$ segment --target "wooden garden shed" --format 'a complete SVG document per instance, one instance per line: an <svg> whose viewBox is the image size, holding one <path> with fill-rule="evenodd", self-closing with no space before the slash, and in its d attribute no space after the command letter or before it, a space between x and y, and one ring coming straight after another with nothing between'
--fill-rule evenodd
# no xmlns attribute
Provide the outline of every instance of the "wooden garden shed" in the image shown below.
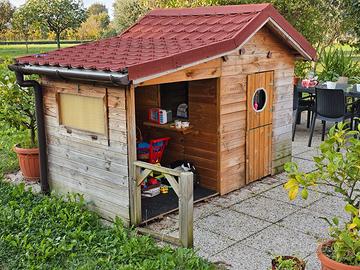
<svg viewBox="0 0 360 270"><path fill-rule="evenodd" d="M166 165L178 160L187 160L196 166L201 188L222 195L242 187L248 183L279 172L291 157L291 140L294 63L295 59L315 60L316 50L269 4L226 6L183 9L164 9L151 11L119 36L46 53L18 58L10 68L16 72L20 85L35 86L41 154L41 179L43 190L48 191L48 187L55 191L81 193L102 216L109 219L120 216L126 224L137 224L142 221L139 209L139 179L143 180L154 165L141 163L136 163L137 131L147 140L162 137L170 138L161 163L162 172L169 175L173 172ZM153 108L162 108L175 114L179 104L186 104L188 128L178 130L170 124L157 124L148 121L148 111ZM39 84L23 80L23 74L40 74ZM183 185L174 189L177 194L187 188ZM178 175L174 174L169 181L173 183ZM139 178L135 179L136 167Z"/></svg>

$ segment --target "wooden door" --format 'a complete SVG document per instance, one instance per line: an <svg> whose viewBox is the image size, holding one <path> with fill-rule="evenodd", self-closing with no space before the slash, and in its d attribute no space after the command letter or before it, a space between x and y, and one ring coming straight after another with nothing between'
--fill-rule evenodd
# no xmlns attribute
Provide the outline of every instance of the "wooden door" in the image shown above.
<svg viewBox="0 0 360 270"><path fill-rule="evenodd" d="M246 152L246 160L247 164L246 175L247 183L257 180L271 174L272 133L272 117L273 83L273 71L253 74L247 76L247 129Z"/></svg>

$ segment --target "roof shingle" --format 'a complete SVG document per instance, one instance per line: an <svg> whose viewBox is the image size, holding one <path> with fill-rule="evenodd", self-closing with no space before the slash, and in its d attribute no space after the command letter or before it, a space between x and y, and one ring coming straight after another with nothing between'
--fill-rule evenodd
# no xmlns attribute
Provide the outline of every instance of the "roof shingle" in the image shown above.
<svg viewBox="0 0 360 270"><path fill-rule="evenodd" d="M152 11L142 18L136 24L120 35L115 37L53 51L44 54L28 56L17 58L18 64L24 64L61 67L119 72L127 72L130 80L136 79L169 70L230 51L235 49L271 17L276 22L314 59L316 55L315 51L307 41L269 4L255 4L251 5L226 6L185 9L165 9Z"/></svg>

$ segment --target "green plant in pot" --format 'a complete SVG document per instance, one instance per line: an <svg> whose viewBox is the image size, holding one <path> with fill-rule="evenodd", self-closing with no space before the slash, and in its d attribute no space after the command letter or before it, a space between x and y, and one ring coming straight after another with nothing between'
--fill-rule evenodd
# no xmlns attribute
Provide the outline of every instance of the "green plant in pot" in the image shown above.
<svg viewBox="0 0 360 270"><path fill-rule="evenodd" d="M341 48L335 48L331 47L327 50L324 50L321 54L319 58L319 63L321 67L321 71L319 74L319 81L337 81L341 78L343 83L348 79L358 75L360 71L359 66L357 62L353 60L353 56L354 52L353 50L348 51L348 52Z"/></svg>
<svg viewBox="0 0 360 270"><path fill-rule="evenodd" d="M302 260L296 257L290 256L276 256L272 261L272 270L305 270L305 262Z"/></svg>
<svg viewBox="0 0 360 270"><path fill-rule="evenodd" d="M38 180L40 175L39 168L39 151L36 140L36 122L33 90L30 88L21 88L16 82L15 74L7 69L7 60L4 63L0 65L0 121L7 123L10 126L19 129L24 129L28 130L29 134L26 140L20 141L15 145L14 150L17 154L19 161L20 168L23 174L24 178L30 181L34 181Z"/></svg>
<svg viewBox="0 0 360 270"><path fill-rule="evenodd" d="M360 222L359 210L360 202L360 148L359 131L352 131L348 129L346 124L340 123L330 129L328 137L320 146L320 154L313 158L316 164L317 170L309 173L304 173L298 170L296 163L287 163L284 168L288 173L289 179L284 186L287 189L290 200L294 199L300 194L303 199L308 199L308 187L328 187L334 190L338 195L340 201L341 197L347 204L344 210L350 217L346 220L341 220L334 218L330 224L330 239L319 246L317 253L319 259L322 265L322 270L360 270L360 238L359 234Z"/></svg>

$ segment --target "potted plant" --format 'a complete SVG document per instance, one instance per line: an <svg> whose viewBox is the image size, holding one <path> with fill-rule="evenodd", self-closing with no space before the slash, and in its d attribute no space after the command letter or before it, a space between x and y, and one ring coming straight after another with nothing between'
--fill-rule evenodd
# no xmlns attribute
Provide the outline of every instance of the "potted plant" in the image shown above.
<svg viewBox="0 0 360 270"><path fill-rule="evenodd" d="M287 189L290 201L294 199L300 194L303 199L307 199L309 187L327 186L333 189L347 204L344 210L349 213L349 219L340 222L338 218L334 218L332 222L328 221L330 225L330 239L319 246L317 253L319 259L322 265L322 270L360 270L360 238L359 234L360 222L360 185L360 141L358 137L360 134L359 130L353 132L347 128L347 124L340 123L330 129L328 137L320 146L321 154L314 158L318 170L308 173L299 172L297 164L291 162L285 165L285 169L288 173L289 179L284 186Z"/></svg>
<svg viewBox="0 0 360 270"><path fill-rule="evenodd" d="M0 82L0 120L17 129L28 129L29 135L25 141L20 141L15 145L14 150L17 154L21 171L25 179L29 181L34 181L38 180L40 176L39 167L39 152L36 140L36 121L34 105L34 96L31 88L21 88L16 82L15 75L7 69L7 60L1 65Z"/></svg>
<svg viewBox="0 0 360 270"><path fill-rule="evenodd" d="M334 48L330 47L329 49L323 51L320 56L319 61L322 70L319 75L319 79L322 81L331 81L341 83L348 83L348 79L359 74L360 70L357 62L353 60L353 50L347 52L340 48Z"/></svg>
<svg viewBox="0 0 360 270"><path fill-rule="evenodd" d="M305 270L305 262L302 260L296 257L290 256L277 256L273 259L272 260L272 270Z"/></svg>

